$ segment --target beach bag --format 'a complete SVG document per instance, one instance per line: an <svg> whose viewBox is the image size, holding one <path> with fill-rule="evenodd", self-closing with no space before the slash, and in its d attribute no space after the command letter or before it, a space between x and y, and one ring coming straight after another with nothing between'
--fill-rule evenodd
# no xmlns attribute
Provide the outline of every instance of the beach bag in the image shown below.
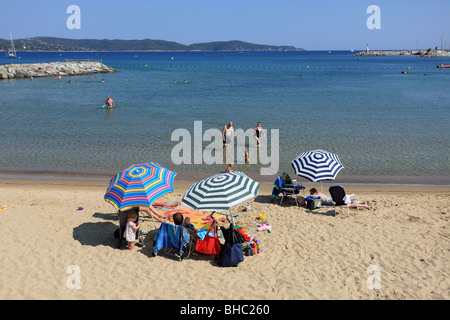
<svg viewBox="0 0 450 320"><path fill-rule="evenodd" d="M237 265L244 260L244 258L240 234L236 231L233 223L232 222L228 231L228 237L224 247L222 249L220 262L223 267L233 267Z"/></svg>
<svg viewBox="0 0 450 320"><path fill-rule="evenodd" d="M208 255L216 255L220 253L221 247L220 242L216 234L215 221L213 221L208 231L203 239L204 240L197 240L195 250L200 253ZM209 236L210 231L214 226L213 237Z"/></svg>
<svg viewBox="0 0 450 320"><path fill-rule="evenodd" d="M307 199L307 203L306 206L309 210L313 210L321 207L321 199L319 198L314 198L309 196L305 199Z"/></svg>
<svg viewBox="0 0 450 320"><path fill-rule="evenodd" d="M232 267L236 266L241 262L244 260L243 252L241 243L236 243L232 245L224 247L222 255L222 266L225 267Z"/></svg>
<svg viewBox="0 0 450 320"><path fill-rule="evenodd" d="M253 256L254 254L254 249L248 244L250 243L245 243L243 247L243 254L246 256Z"/></svg>

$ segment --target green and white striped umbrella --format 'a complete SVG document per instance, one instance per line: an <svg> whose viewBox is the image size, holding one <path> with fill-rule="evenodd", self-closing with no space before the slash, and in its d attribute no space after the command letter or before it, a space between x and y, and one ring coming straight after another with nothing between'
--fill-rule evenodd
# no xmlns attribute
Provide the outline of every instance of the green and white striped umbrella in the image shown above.
<svg viewBox="0 0 450 320"><path fill-rule="evenodd" d="M207 178L192 185L185 194L182 199L182 203L194 210L226 211L239 204L257 196L260 184L241 172L232 172L230 173L225 173L217 174L211 177Z"/></svg>

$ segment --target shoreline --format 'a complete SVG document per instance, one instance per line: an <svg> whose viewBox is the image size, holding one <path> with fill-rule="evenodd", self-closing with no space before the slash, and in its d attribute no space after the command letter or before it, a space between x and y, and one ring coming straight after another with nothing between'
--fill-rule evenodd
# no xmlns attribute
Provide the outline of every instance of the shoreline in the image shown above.
<svg viewBox="0 0 450 320"><path fill-rule="evenodd" d="M288 172L292 179L294 179L306 186L315 186L319 185L326 186L337 185L342 184L354 186L407 186L442 187L450 187L450 177L411 176L350 176L340 175L333 181L312 182L305 179L292 173ZM26 168L22 169L10 168L0 168L0 180L39 180L43 181L56 180L60 181L64 180L71 181L104 181L108 182L117 172L111 171L77 170L36 169ZM176 174L175 183L194 183L217 173L188 173L182 172ZM262 185L272 185L278 175L268 176L264 176L252 174L244 172Z"/></svg>
<svg viewBox="0 0 450 320"><path fill-rule="evenodd" d="M65 179L52 177L44 178L41 177L29 178L0 177L0 188L5 187L26 188L39 188L52 189L56 187L68 188L81 187L89 189L107 189L110 180L96 179ZM406 193L414 193L423 194L427 192L447 193L450 192L450 185L413 185L381 184L349 184L344 185L345 188L357 193L361 192L365 194L370 193L387 193L391 192ZM171 194L184 194L194 182L190 181L173 181L174 191L166 195L171 198ZM271 196L273 188L273 183L260 183L260 189L257 196ZM309 187L313 187L320 188L320 183L305 183L306 188L305 191L307 193ZM324 189L324 193L328 193L328 190L324 188L328 185L323 184ZM332 182L330 185L334 185Z"/></svg>

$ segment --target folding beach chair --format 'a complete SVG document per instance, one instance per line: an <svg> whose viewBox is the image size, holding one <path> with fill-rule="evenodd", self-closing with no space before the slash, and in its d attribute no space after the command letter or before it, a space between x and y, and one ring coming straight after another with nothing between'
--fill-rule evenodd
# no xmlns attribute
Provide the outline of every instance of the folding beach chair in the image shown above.
<svg viewBox="0 0 450 320"><path fill-rule="evenodd" d="M272 196L278 199L279 193L282 193L280 204L281 204L283 200L286 196L290 196L295 198L295 201L298 207L298 203L297 199L299 194L302 189L304 194L305 187L301 184L296 181L291 179L287 173L284 173L278 177L274 184L274 188L272 194Z"/></svg>
<svg viewBox="0 0 450 320"><path fill-rule="evenodd" d="M139 221L139 211L138 207L134 207L132 208L124 211L120 211L120 210L117 212L119 220L119 228L115 230L114 236L119 239L118 240L117 248L120 248L122 244L122 241L125 240L124 235L125 230L128 220L128 213L133 210L137 212L137 217L136 222ZM136 232L136 238L141 246L144 246L144 243L142 233L140 227Z"/></svg>
<svg viewBox="0 0 450 320"><path fill-rule="evenodd" d="M356 205L356 207L359 215L359 208L356 199L355 194L353 194L347 195L343 187L341 186L333 186L329 188L329 192L332 198L334 203L333 208L334 206L335 215L336 217L336 207L341 207L342 213L344 214L344 209L342 208L347 207L348 215L347 215L349 218L349 210L350 206L348 205L352 204L352 200L351 198L353 197L354 202Z"/></svg>
<svg viewBox="0 0 450 320"><path fill-rule="evenodd" d="M180 260L183 260L186 252L187 254L186 258L189 258L190 255L195 248L194 241L190 241L191 239L190 234L185 227L169 223L163 222L158 230L157 234L155 236L153 244L154 247L152 255L155 257L160 249L165 248L165 253L170 254L169 248L177 250L175 256L178 256Z"/></svg>

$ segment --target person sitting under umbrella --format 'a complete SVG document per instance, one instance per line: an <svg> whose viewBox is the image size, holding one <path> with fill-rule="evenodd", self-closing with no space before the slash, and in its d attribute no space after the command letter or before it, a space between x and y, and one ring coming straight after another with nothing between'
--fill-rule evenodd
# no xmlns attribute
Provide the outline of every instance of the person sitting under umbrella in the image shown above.
<svg viewBox="0 0 450 320"><path fill-rule="evenodd" d="M167 216L164 215L160 213L152 206L148 207L139 207L139 211L145 212L148 216L155 218L156 220L160 222L165 222L163 221L167 220Z"/></svg>
<svg viewBox="0 0 450 320"><path fill-rule="evenodd" d="M166 215L159 213L154 206L165 207L176 207L180 205L181 205L181 201L176 202L172 202L164 199L158 199L154 201L150 207L139 207L139 211L143 211L143 212L147 213L148 216L155 218L158 222L163 222L169 218Z"/></svg>
<svg viewBox="0 0 450 320"><path fill-rule="evenodd" d="M181 205L181 201L176 202L172 202L165 199L160 198L160 199L155 200L152 204L152 206L167 207L177 207Z"/></svg>
<svg viewBox="0 0 450 320"><path fill-rule="evenodd" d="M196 240L199 238L196 231L194 226L190 223L190 218L188 217L184 218L182 214L178 212L173 215L173 220L175 225L179 225L185 227L194 239Z"/></svg>

